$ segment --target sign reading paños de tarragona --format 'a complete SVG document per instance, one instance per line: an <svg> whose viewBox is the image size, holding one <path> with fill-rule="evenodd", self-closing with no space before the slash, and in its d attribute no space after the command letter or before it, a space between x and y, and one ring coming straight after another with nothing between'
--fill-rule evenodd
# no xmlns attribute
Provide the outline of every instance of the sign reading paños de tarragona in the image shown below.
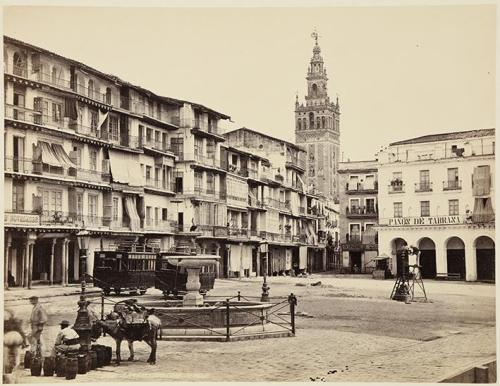
<svg viewBox="0 0 500 386"><path fill-rule="evenodd" d="M465 223L465 218L461 216L433 216L431 217L406 217L392 218L380 219L380 225L395 226L417 226L440 225L456 225L460 224Z"/></svg>

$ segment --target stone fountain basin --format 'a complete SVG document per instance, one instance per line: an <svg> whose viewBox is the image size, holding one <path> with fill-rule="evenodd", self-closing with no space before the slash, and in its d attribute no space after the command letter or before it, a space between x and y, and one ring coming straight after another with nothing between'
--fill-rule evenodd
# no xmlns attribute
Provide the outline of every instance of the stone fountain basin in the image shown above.
<svg viewBox="0 0 500 386"><path fill-rule="evenodd" d="M166 258L170 264L177 265L181 267L190 268L200 268L204 266L211 266L216 265L218 259L221 257L217 255L194 255L192 256L167 256L163 257Z"/></svg>
<svg viewBox="0 0 500 386"><path fill-rule="evenodd" d="M174 302L156 301L152 302L142 303L147 308L154 307L157 315L160 319L162 323L162 329L174 329L178 328L182 329L219 328L226 328L226 317L227 319L225 300L205 300L204 305L197 307L182 306L182 301ZM229 322L231 327L247 326L251 324L262 325L267 323L269 310L274 306L272 303L266 303L230 300Z"/></svg>

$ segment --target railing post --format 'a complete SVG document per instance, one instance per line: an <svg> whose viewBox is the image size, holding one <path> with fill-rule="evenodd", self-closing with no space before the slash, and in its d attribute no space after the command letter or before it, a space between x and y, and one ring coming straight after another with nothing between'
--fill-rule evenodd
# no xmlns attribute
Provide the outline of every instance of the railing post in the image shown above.
<svg viewBox="0 0 500 386"><path fill-rule="evenodd" d="M241 301L241 298L240 291L238 291L238 296L237 294L238 301Z"/></svg>
<svg viewBox="0 0 500 386"><path fill-rule="evenodd" d="M292 334L295 335L295 309L297 302L297 300L294 294L292 293L291 293L288 298L289 304L290 304L290 308L291 324Z"/></svg>
<svg viewBox="0 0 500 386"><path fill-rule="evenodd" d="M226 299L226 341L230 341L230 310L229 299Z"/></svg>
<svg viewBox="0 0 500 386"><path fill-rule="evenodd" d="M101 293L101 320L104 320L104 295L105 294Z"/></svg>

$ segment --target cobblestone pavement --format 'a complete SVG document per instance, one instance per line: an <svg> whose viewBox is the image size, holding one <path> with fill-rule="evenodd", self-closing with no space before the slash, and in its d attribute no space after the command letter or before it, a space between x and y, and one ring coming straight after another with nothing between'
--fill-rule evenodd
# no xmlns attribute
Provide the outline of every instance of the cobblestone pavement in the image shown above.
<svg viewBox="0 0 500 386"><path fill-rule="evenodd" d="M144 381L308 381L344 382L359 381L386 382L432 382L470 365L485 361L495 355L495 286L480 284L425 282L431 302L406 304L387 300L393 283L389 281L377 281L364 278L339 278L323 275L307 279L291 278L270 278L271 296L283 296L293 292L299 297L298 311L309 313L313 318L297 317L297 337L236 342L159 342L157 366L150 366L145 363L150 348L142 342L136 342L136 362L123 362L120 367L110 366L77 377L73 382ZM220 280L210 295L234 295L238 289L245 295L259 295L261 283L258 279L241 280ZM76 297L61 297L55 305L47 303L52 313L51 325L45 339L50 342L57 331L56 323L61 317L73 319L76 311ZM20 381L24 383L47 383L47 378L29 376L28 370L19 370ZM12 302L12 307L21 315L29 314L30 307L18 302ZM114 344L110 338L99 338L102 344ZM122 356L127 358L128 348L123 343ZM157 297L151 289L144 299ZM63 379L54 377L49 382L63 382ZM318 282L323 282L319 286L304 285Z"/></svg>

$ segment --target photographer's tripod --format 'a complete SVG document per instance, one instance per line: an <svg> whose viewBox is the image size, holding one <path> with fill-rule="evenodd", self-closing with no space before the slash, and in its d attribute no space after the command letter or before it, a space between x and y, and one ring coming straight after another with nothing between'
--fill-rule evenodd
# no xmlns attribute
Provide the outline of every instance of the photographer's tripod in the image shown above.
<svg viewBox="0 0 500 386"><path fill-rule="evenodd" d="M428 300L426 294L424 284L422 279L420 269L422 267L416 264L414 265L408 266L413 268L413 272L409 272L398 275L391 294L390 299L394 300L403 301L407 301L409 302L419 300L425 302ZM415 285L420 288L420 289L424 296L415 297Z"/></svg>

